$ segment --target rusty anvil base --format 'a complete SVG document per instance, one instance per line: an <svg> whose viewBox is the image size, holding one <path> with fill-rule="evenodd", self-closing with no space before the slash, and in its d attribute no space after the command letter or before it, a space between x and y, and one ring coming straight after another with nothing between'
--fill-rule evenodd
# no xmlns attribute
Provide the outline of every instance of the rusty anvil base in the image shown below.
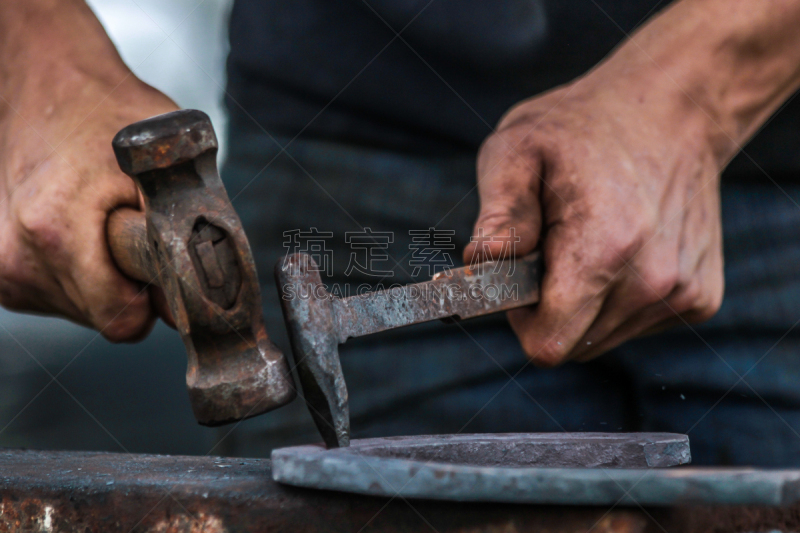
<svg viewBox="0 0 800 533"><path fill-rule="evenodd" d="M800 481L800 470L783 470L692 468L644 470L606 470L612 476L626 472L641 479L631 497L648 496L636 503L613 502L603 506L581 506L574 502L568 506L441 501L376 497L321 490L301 489L274 483L268 459L168 456L82 452L50 452L23 450L1 450L0 455L0 531L51 531L63 533L262 533L267 531L301 533L404 533L435 530L440 533L576 533L653 533L657 532L706 533L712 531L795 531L800 509L797 486ZM646 504L658 494L689 506L650 507ZM614 483L607 476L585 484L613 491ZM597 471L592 470L558 469L565 474Z"/></svg>

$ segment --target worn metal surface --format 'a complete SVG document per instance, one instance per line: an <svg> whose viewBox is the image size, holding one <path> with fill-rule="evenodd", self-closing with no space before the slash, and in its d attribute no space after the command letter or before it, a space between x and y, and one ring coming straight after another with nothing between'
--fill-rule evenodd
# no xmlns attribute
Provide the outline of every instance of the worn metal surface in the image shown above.
<svg viewBox="0 0 800 533"><path fill-rule="evenodd" d="M525 257L512 261L483 263L474 268L466 267L449 270L430 281L339 299L327 293L320 277L319 269L310 256L301 253L288 256L277 264L275 272L285 319L306 402L326 445L331 448L348 446L350 429L347 389L339 360L338 345L349 339L386 330L439 319L466 319L498 312L538 302L542 259L537 251Z"/></svg>
<svg viewBox="0 0 800 533"><path fill-rule="evenodd" d="M135 219L128 215L124 224L109 223L109 238L114 255L123 271L146 282L154 282L164 290L173 316L188 351L187 385L195 417L203 425L217 425L257 415L288 403L295 397L295 391L286 359L268 338L262 319L259 285L250 248L239 219L232 207L216 167L217 140L209 117L200 111L184 110L155 117L130 125L119 132L112 143L120 168L135 180L145 200L145 214L146 230L137 232ZM126 230L113 231L118 226Z"/></svg>
<svg viewBox="0 0 800 533"><path fill-rule="evenodd" d="M261 459L165 456L79 452L75 453L4 450L0 455L0 532L123 533L259 533L280 532L303 533L319 532L330 533L402 533L436 531L440 533L584 533L641 533L658 530L650 517L639 509L575 508L423 501L409 501L294 488L277 484L271 478L270 461Z"/></svg>
<svg viewBox="0 0 800 533"><path fill-rule="evenodd" d="M300 446L272 451L273 476L276 481L296 486L349 492L366 495L460 501L580 505L629 505L674 506L692 504L785 506L800 501L800 470L762 470L750 468L659 468L642 463L652 462L661 466L680 463L686 459L685 441L675 436L655 434L638 439L601 442L610 436L599 434L594 438L552 434L528 445L520 446L521 438L478 437L372 439L353 442L350 448L327 450L321 446ZM556 468L539 465L562 466Z"/></svg>
<svg viewBox="0 0 800 533"><path fill-rule="evenodd" d="M273 451L273 458L286 456L341 457L346 461L359 461L366 456L407 461L411 470L417 471L420 463L434 469L441 465L498 468L557 467L582 468L661 468L689 464L691 460L689 440L686 435L666 433L508 433L504 434L461 434L363 439L352 441L349 447L323 450L317 445L304 445Z"/></svg>
<svg viewBox="0 0 800 533"><path fill-rule="evenodd" d="M478 317L539 302L539 283L541 275L541 257L538 251L514 261L499 262L486 262L476 266L450 269L439 273L430 281L402 286L347 298L333 300L336 332L340 344L349 339L371 334L386 330L445 318L466 319Z"/></svg>

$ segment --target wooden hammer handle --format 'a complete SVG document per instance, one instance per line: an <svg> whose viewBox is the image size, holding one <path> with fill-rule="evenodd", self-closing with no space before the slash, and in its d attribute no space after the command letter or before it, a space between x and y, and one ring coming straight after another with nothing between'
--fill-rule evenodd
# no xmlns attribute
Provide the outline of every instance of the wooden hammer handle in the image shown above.
<svg viewBox="0 0 800 533"><path fill-rule="evenodd" d="M139 281L159 285L159 272L153 260L148 242L145 217L142 212L131 208L121 208L111 213L108 220L107 227L108 240L113 258L120 270L128 276Z"/></svg>

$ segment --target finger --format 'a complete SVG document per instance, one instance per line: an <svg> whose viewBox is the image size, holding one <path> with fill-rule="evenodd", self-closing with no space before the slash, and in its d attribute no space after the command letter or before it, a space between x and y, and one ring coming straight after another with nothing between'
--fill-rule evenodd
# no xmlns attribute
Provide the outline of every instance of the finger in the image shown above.
<svg viewBox="0 0 800 533"><path fill-rule="evenodd" d="M82 302L85 312L91 323L104 337L113 342L134 342L143 338L152 329L156 316L152 309L148 290L140 283L129 279L118 270L111 257L105 242L105 233L100 225L95 242L81 251L81 255L77 257L71 272L71 279L77 293L71 299Z"/></svg>
<svg viewBox="0 0 800 533"><path fill-rule="evenodd" d="M654 335L668 330L681 325L685 325L688 321L686 317L682 315L674 315L657 322L656 324L637 333L634 337L644 337Z"/></svg>
<svg viewBox="0 0 800 533"><path fill-rule="evenodd" d="M616 329L597 342L582 339L581 343L585 348L575 357L575 361L585 362L595 358L619 346L625 342L634 338L663 331L678 324L682 323L679 317L664 304L654 304L638 313L629 320L625 321ZM592 338L587 335L586 339Z"/></svg>
<svg viewBox="0 0 800 533"><path fill-rule="evenodd" d="M0 302L3 307L11 311L28 312L33 312L45 315L55 315L62 316L78 324L88 327L92 325L77 306L66 297L58 280L51 276L42 277L21 271L32 265L31 261L22 262L16 254L7 262L13 266L2 264L3 275L0 279ZM35 259L36 264L45 264L39 259Z"/></svg>
<svg viewBox="0 0 800 533"><path fill-rule="evenodd" d="M170 310L168 302L165 294L161 288L153 285L149 286L150 297L154 311L170 328L177 329L175 321Z"/></svg>
<svg viewBox="0 0 800 533"><path fill-rule="evenodd" d="M679 316L689 323L703 322L715 315L721 304L724 291L724 276L719 195L717 191L712 194L699 194L691 200L685 211L684 222L682 226L680 262L681 279L685 280L680 286L680 290L666 298L668 303ZM712 186L708 184L704 185L710 190Z"/></svg>
<svg viewBox="0 0 800 533"><path fill-rule="evenodd" d="M670 294L661 298L654 287L647 283L641 294L648 292L654 296L653 303L637 313L633 314L629 320L621 324L612 332L598 342L592 342L589 334L580 344L592 343L575 358L580 361L587 361L634 338L657 334L677 326L691 324L707 320L715 314L721 304L724 280L722 273L722 254L715 251L710 253L702 253L698 255L694 267L698 270L692 274L689 282L676 285Z"/></svg>
<svg viewBox="0 0 800 533"><path fill-rule="evenodd" d="M638 276L626 276L624 271L620 273L621 279L608 296L595 321L576 344L569 357L582 362L584 354L590 353L594 354L609 349L609 338L619 334L620 330L624 330L623 325L640 320L644 310L648 309L653 300L646 295L652 291Z"/></svg>
<svg viewBox="0 0 800 533"><path fill-rule="evenodd" d="M670 247L662 245L653 248L656 253L660 252L660 256L643 258L641 262L649 267L627 264L623 269L620 282L609 298L601 316L583 338L578 342L573 357L579 361L586 361L604 353L637 336L663 322L676 318L677 311L668 303L681 295L682 286L678 284L678 261L669 259L676 256L669 253Z"/></svg>
<svg viewBox="0 0 800 533"><path fill-rule="evenodd" d="M723 293L722 258L721 254L715 254L700 262L701 271L690 285L682 285L663 301L656 303L640 314L635 322L626 325L610 335L604 351L610 350L629 339L657 334L678 326L687 326L709 320L720 307ZM704 295L696 296L695 284L704 287Z"/></svg>
<svg viewBox="0 0 800 533"><path fill-rule="evenodd" d="M533 250L538 241L541 229L541 213L539 201L539 192L541 176L541 158L531 146L531 142L526 136L529 132L518 128L492 135L484 142L478 158L477 171L480 211L474 226L472 241L464 252L464 260L468 265L491 259L500 259L513 255L523 255Z"/></svg>
<svg viewBox="0 0 800 533"><path fill-rule="evenodd" d="M621 343L617 339L621 331L630 331L624 324L631 322L638 324L653 319L645 311L653 307L660 308L666 307L666 298L676 294L679 275L678 247L677 241L669 242L650 242L646 252L636 255L633 259L622 266L617 274L619 281L609 295L596 321L578 342L571 357L582 360L582 355L587 352L598 353L602 348L609 349ZM612 335L616 337L611 346L606 339Z"/></svg>
<svg viewBox="0 0 800 533"><path fill-rule="evenodd" d="M619 345L627 339L639 334L644 330L673 315L668 309L667 300L678 293L679 280L692 278L702 257L702 252L691 253L695 248L685 249L681 255L680 239L674 231L676 224L660 228L620 269L619 282L609 296L596 321L577 344L571 357L582 361L596 356Z"/></svg>
<svg viewBox="0 0 800 533"><path fill-rule="evenodd" d="M70 234L82 242L75 242L69 247L74 251L67 273L61 278L68 296L80 306L92 325L105 337L112 342L134 342L143 338L152 329L156 316L152 309L148 290L141 284L128 278L118 270L111 255L106 232L107 219L112 210L124 205L132 206L137 204L137 191L134 183L126 176L117 171L109 174L108 178L95 181L94 187L97 192L93 206L73 206L72 209L83 209L83 214L74 213L71 218L79 224Z"/></svg>
<svg viewBox="0 0 800 533"><path fill-rule="evenodd" d="M541 289L541 299L537 307L512 311L508 315L511 325L518 337L524 350L534 363L540 366L554 366L565 361L578 342L594 322L603 306L605 300L617 280L602 274L602 269L593 266L596 262L591 259L595 254L582 255L574 248L579 241L574 234L579 228L570 229L566 226L558 225L549 230L545 246L545 272Z"/></svg>

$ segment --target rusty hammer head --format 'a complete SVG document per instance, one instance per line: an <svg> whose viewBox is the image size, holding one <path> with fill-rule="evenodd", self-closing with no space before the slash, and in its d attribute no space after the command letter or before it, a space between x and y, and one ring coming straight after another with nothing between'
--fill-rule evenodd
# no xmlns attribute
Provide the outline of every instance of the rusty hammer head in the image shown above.
<svg viewBox="0 0 800 533"><path fill-rule="evenodd" d="M120 168L135 180L145 202L146 241L139 243L158 277L154 282L162 288L188 353L187 385L195 417L203 425L218 425L257 415L288 403L296 393L285 357L268 338L262 318L259 286L254 261L240 221L230 202L216 168L217 140L209 117L200 111L184 110L157 116L131 125L118 132L112 143Z"/></svg>
<svg viewBox="0 0 800 533"><path fill-rule="evenodd" d="M348 394L339 358L338 345L343 341L340 337L332 299L323 285L317 265L308 254L300 253L289 255L275 266L275 274L296 367L303 387L304 398L314 421L328 447L349 447L350 424Z"/></svg>

